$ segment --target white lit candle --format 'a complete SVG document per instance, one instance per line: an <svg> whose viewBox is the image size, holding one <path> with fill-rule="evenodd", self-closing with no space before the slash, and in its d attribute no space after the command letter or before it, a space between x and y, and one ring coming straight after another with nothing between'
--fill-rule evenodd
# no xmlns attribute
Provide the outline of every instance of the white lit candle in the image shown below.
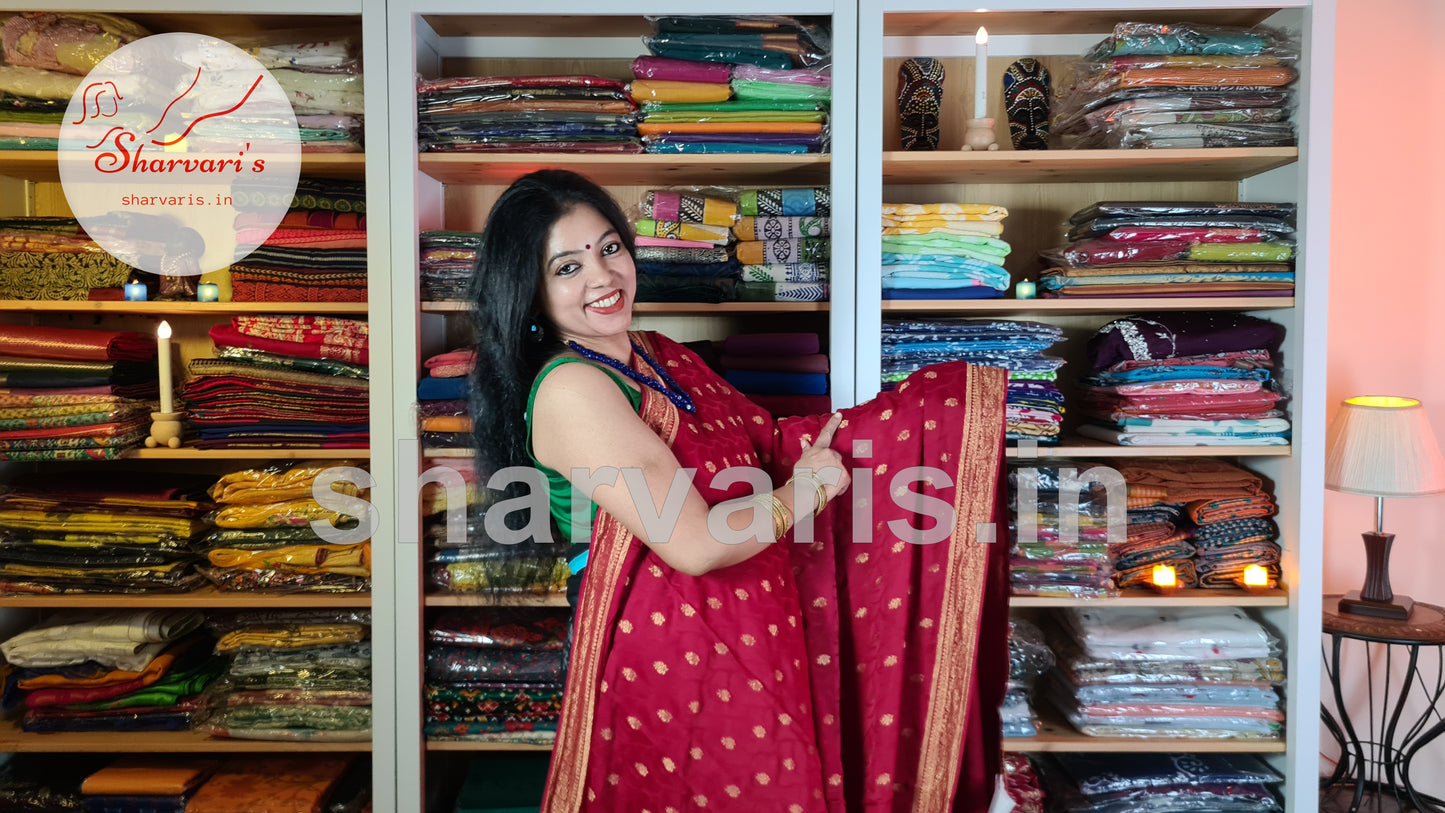
<svg viewBox="0 0 1445 813"><path fill-rule="evenodd" d="M975 90L974 111L974 119L981 119L986 117L987 107L987 46L988 36L985 27L979 27L976 36Z"/></svg>
<svg viewBox="0 0 1445 813"><path fill-rule="evenodd" d="M1154 586L1162 588L1172 588L1177 586L1177 582L1176 573L1174 567L1167 565L1155 565L1152 571L1152 581Z"/></svg>
<svg viewBox="0 0 1445 813"><path fill-rule="evenodd" d="M158 364L160 411L164 413L169 413L173 411L173 399L170 346L171 328L166 321L161 321L157 329L158 345Z"/></svg>
<svg viewBox="0 0 1445 813"><path fill-rule="evenodd" d="M1256 564L1247 566L1244 570L1243 575L1243 581L1246 586L1251 587L1267 587L1269 582L1267 569L1262 566Z"/></svg>

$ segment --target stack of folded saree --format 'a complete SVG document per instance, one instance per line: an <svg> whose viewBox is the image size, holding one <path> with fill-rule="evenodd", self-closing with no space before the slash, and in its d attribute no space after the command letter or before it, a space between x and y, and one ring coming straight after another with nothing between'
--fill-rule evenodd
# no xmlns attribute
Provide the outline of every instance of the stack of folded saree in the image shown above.
<svg viewBox="0 0 1445 813"><path fill-rule="evenodd" d="M1055 754L1041 757L1045 790L1051 804L1074 813L1145 813L1149 811L1213 811L1217 813L1277 813L1283 809L1274 789L1284 778L1260 757L1250 754L1183 753L1125 753L1121 754Z"/></svg>
<svg viewBox="0 0 1445 813"><path fill-rule="evenodd" d="M261 217L249 200L244 207L238 203L236 261L230 268L233 301L260 302L365 302L367 297L367 252L364 185L359 182L305 178L300 180L288 211L272 232L259 223Z"/></svg>
<svg viewBox="0 0 1445 813"><path fill-rule="evenodd" d="M149 36L150 32L128 19L107 14L91 13L23 12L8 16L0 28L0 98L6 101L0 108L0 150L57 150L65 108L83 78L111 53L131 42Z"/></svg>
<svg viewBox="0 0 1445 813"><path fill-rule="evenodd" d="M149 416L158 393L155 338L139 332L14 325L0 325L0 460L19 461L113 459L142 442L149 429Z"/></svg>
<svg viewBox="0 0 1445 813"><path fill-rule="evenodd" d="M831 411L831 401L828 395L828 357L821 353L821 341L816 333L752 333L732 335L723 340L721 362L724 378L752 401L762 406L775 416L826 414Z"/></svg>
<svg viewBox="0 0 1445 813"><path fill-rule="evenodd" d="M204 616L194 611L154 611L106 613L60 612L0 644L0 652L17 670L8 677L7 685L24 694L21 727L27 731L123 731L185 730L204 719L210 707L203 690L224 670L224 661L211 655L211 639L200 628Z"/></svg>
<svg viewBox="0 0 1445 813"><path fill-rule="evenodd" d="M1009 621L1009 649L1010 669L1004 702L1000 710L1004 737L1029 737L1038 734L1040 722L1034 710L1032 697L1037 679L1054 665L1054 659L1041 630L1033 623L1019 618Z"/></svg>
<svg viewBox="0 0 1445 813"><path fill-rule="evenodd" d="M1298 44L1277 32L1263 28L1248 29L1181 23L1168 24L1121 22L1110 37L1096 44L1081 60L1051 128L1063 145L1073 148L1172 148L1289 146L1296 143L1296 131L1291 119L1290 92L1299 75L1292 65L1298 56Z"/></svg>
<svg viewBox="0 0 1445 813"><path fill-rule="evenodd" d="M346 478L328 485L325 506L317 500L318 479L332 469L362 469L357 461L335 460L327 461L297 461L228 473L213 485L208 494L218 507L208 518L216 528L198 543L207 558L199 569L220 590L273 590L319 592L362 592L370 589L371 547L358 518L332 510L336 500L365 497L365 493ZM324 538L312 527L315 522L328 523L332 529Z"/></svg>
<svg viewBox="0 0 1445 813"><path fill-rule="evenodd" d="M90 811L129 811L144 810L156 813L184 813L188 801L195 792L220 766L220 760L184 757L147 755L122 758L87 776L80 788Z"/></svg>
<svg viewBox="0 0 1445 813"><path fill-rule="evenodd" d="M1010 442L1058 443L1062 426L1063 398L1055 382L1063 360L1042 353L1063 338L1063 331L1056 326L1030 322L948 319L927 321L885 320L883 326L882 387L889 389L923 366L944 361L959 360L981 365L1001 367L1009 371L1007 418L1007 437Z"/></svg>
<svg viewBox="0 0 1445 813"><path fill-rule="evenodd" d="M1090 736L1145 738L1278 740L1284 720L1275 686L1284 682L1278 641L1265 627L1238 608L1187 608L1179 609L1122 607L1105 610L1070 608L1057 612L1050 642L1058 663L1046 689L1047 696L1079 731Z"/></svg>
<svg viewBox="0 0 1445 813"><path fill-rule="evenodd" d="M1014 595L1069 597L1100 597L1114 595L1109 534L1109 512L1112 507L1105 484L1094 478L1082 478L1095 464L1020 463L1009 468L1011 553L1010 566L1011 589Z"/></svg>
<svg viewBox="0 0 1445 813"><path fill-rule="evenodd" d="M1088 422L1079 427L1079 435L1125 446L1194 446L1289 445L1290 423L1277 406L1282 396L1273 380L1272 367L1285 329L1277 324L1243 314L1204 312L1177 312L1125 318L1105 324L1089 341L1086 350L1091 373L1080 380L1081 408Z"/></svg>
<svg viewBox="0 0 1445 813"><path fill-rule="evenodd" d="M203 581L195 569L194 541L208 527L201 517L211 506L204 492L205 485L184 474L152 475L130 472L123 481L81 473L58 475L31 475L10 485L0 499L0 592L39 593L98 592L170 592L190 590Z"/></svg>
<svg viewBox="0 0 1445 813"><path fill-rule="evenodd" d="M76 219L64 217L18 217L0 219L0 299L33 300L86 300L98 289L119 289L137 273L135 269L109 254L87 236ZM0 118L4 115L4 107L0 104Z"/></svg>
<svg viewBox="0 0 1445 813"><path fill-rule="evenodd" d="M520 544L505 544L492 538L497 528L488 528L487 510L503 493L483 487L490 473L487 461L471 461L455 466L446 460L434 460L422 474L428 483L422 492L421 508L426 549L426 579L430 591L457 593L483 593L506 596L560 596L566 591L569 572L565 545L526 541ZM490 522L506 522L509 515Z"/></svg>
<svg viewBox="0 0 1445 813"><path fill-rule="evenodd" d="M190 376L181 389L189 426L198 432L193 444L200 448L365 448L369 443L368 330L365 321L323 316L235 316L230 323L215 326L208 332L217 349L217 358L193 359L188 366Z"/></svg>
<svg viewBox="0 0 1445 813"><path fill-rule="evenodd" d="M622 82L596 75L539 75L442 78L417 82L418 147L424 151L495 152L641 153L635 103L628 95Z"/></svg>
<svg viewBox="0 0 1445 813"><path fill-rule="evenodd" d="M476 263L481 234L473 231L422 231L419 238L419 275L421 299L425 302L454 301L467 301Z"/></svg>
<svg viewBox="0 0 1445 813"><path fill-rule="evenodd" d="M0 809L28 813L78 813L88 810L80 789L85 779L108 762L110 757L78 753L67 753L61 759L52 754L22 754L8 754L0 762Z"/></svg>
<svg viewBox="0 0 1445 813"><path fill-rule="evenodd" d="M364 115L364 84L361 60L348 38L326 41L289 42L285 41L248 45L247 52L269 70L291 101L302 153L354 153L363 151ZM244 125L244 119L225 117L225 123Z"/></svg>
<svg viewBox="0 0 1445 813"><path fill-rule="evenodd" d="M716 302L735 298L740 264L729 254L728 245L733 239L732 227L738 222L738 206L735 200L718 194L699 193L683 190L653 189L646 192L637 208L634 220L635 242L634 258L637 272L637 301L651 302L676 301Z"/></svg>
<svg viewBox="0 0 1445 813"><path fill-rule="evenodd" d="M1003 783L1017 813L1045 813L1045 795L1041 787L1039 777L1030 756L1020 753L1006 753L1003 758L1002 773Z"/></svg>
<svg viewBox="0 0 1445 813"><path fill-rule="evenodd" d="M1044 297L1172 297L1193 296L1270 297L1294 295L1294 203L1130 202L1108 201L1095 203L1074 213L1069 219L1068 244L1041 252L1049 266L1039 278Z"/></svg>
<svg viewBox="0 0 1445 813"><path fill-rule="evenodd" d="M363 742L371 738L371 681L370 610L327 609L254 611L212 616L208 622L217 636L216 653L232 656L224 682L225 693L216 698L220 708L210 722L212 736L251 740Z"/></svg>
<svg viewBox="0 0 1445 813"><path fill-rule="evenodd" d="M1259 539L1253 525L1234 525L1232 519L1257 519L1274 514L1274 499L1259 476L1225 461L1208 458L1157 458L1135 461L1121 461L1115 466L1128 485L1128 540L1110 549L1116 582L1120 588L1149 586L1153 565L1172 565L1181 586L1233 587L1232 579L1245 565L1256 563L1272 567L1277 578L1278 547ZM1205 558L1196 558L1197 543L1191 542L1196 515L1207 523L1218 521L1224 526L1206 532L1206 538L1219 550ZM1234 541L1242 546L1235 551L1228 550Z"/></svg>
<svg viewBox="0 0 1445 813"><path fill-rule="evenodd" d="M830 55L829 35L821 28L789 17L749 18L699 17L657 17L653 36L643 38L652 55L637 58L632 65L631 97L642 105L639 129L646 151L653 153L708 153L793 154L827 151L831 79L826 63Z"/></svg>
<svg viewBox="0 0 1445 813"><path fill-rule="evenodd" d="M422 447L425 451L474 449L475 445L470 417L463 392L462 397L451 399L427 399L420 410L420 438ZM444 382L441 386L453 385L458 381L465 387L475 363L475 349L459 348L429 357L423 363L429 379Z"/></svg>
<svg viewBox="0 0 1445 813"><path fill-rule="evenodd" d="M561 706L565 666L563 648L567 633L569 610L544 608L506 608L480 612L473 609L454 609L443 612L427 626L425 705L425 735L430 739L463 739L498 742L551 743L554 739Z"/></svg>
<svg viewBox="0 0 1445 813"><path fill-rule="evenodd" d="M733 230L737 240L733 253L742 269L736 295L743 301L825 301L828 297L828 280L831 255L831 194L827 187L744 189L738 195L739 219Z"/></svg>
<svg viewBox="0 0 1445 813"><path fill-rule="evenodd" d="M1000 238L1008 212L1004 207L990 204L948 203L919 204L884 203L882 218L882 290L884 299L957 299L1000 298L1009 287L1010 277L1002 265L1012 247Z"/></svg>
<svg viewBox="0 0 1445 813"><path fill-rule="evenodd" d="M228 758L210 779L203 784L186 806L187 813L321 813L359 813L368 808L364 791L359 797L354 790L347 794L353 758L346 756L292 754L285 756L244 756Z"/></svg>

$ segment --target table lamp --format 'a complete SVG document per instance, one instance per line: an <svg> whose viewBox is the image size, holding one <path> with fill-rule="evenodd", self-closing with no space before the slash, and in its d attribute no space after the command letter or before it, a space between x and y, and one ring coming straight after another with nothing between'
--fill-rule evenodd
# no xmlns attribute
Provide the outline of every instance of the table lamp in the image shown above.
<svg viewBox="0 0 1445 813"><path fill-rule="evenodd" d="M1408 597L1392 594L1387 567L1394 534L1384 533L1384 498L1423 496L1445 492L1445 464L1424 410L1418 400L1392 396L1362 396L1345 400L1328 428L1325 486L1335 491L1376 497L1376 530L1363 534L1368 564L1363 587L1339 600L1339 612L1391 619L1408 619L1414 602Z"/></svg>

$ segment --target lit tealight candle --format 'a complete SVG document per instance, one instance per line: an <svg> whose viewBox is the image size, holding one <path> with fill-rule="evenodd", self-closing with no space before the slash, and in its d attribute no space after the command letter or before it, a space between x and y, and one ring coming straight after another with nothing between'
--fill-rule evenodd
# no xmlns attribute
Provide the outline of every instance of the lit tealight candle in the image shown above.
<svg viewBox="0 0 1445 813"><path fill-rule="evenodd" d="M124 296L124 301L147 301L147 289L144 283L133 280L123 286Z"/></svg>
<svg viewBox="0 0 1445 813"><path fill-rule="evenodd" d="M199 283L197 290L197 300L201 302L218 302L220 293L220 286L214 283Z"/></svg>
<svg viewBox="0 0 1445 813"><path fill-rule="evenodd" d="M1256 564L1254 565L1248 565L1243 572L1243 584L1248 587L1267 588L1269 584L1269 580L1268 573L1265 567Z"/></svg>
<svg viewBox="0 0 1445 813"><path fill-rule="evenodd" d="M1036 298L1036 284L1028 280L1022 280L1016 284L1016 299L1023 300Z"/></svg>
<svg viewBox="0 0 1445 813"><path fill-rule="evenodd" d="M1170 594L1176 592L1179 588L1174 566L1160 564L1153 567L1152 572L1152 585L1155 590L1164 594Z"/></svg>
<svg viewBox="0 0 1445 813"><path fill-rule="evenodd" d="M173 386L171 368L170 338L173 331L166 321L161 321L157 329L158 345L158 369L160 412L170 414L173 410Z"/></svg>

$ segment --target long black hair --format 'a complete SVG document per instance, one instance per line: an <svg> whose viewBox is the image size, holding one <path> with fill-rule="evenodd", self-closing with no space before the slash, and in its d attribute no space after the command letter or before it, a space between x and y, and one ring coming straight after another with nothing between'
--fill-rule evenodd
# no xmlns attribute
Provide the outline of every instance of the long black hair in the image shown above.
<svg viewBox="0 0 1445 813"><path fill-rule="evenodd" d="M471 411L479 461L483 467L530 466L525 410L532 383L544 364L564 350L556 329L542 308L542 279L548 236L557 222L581 205L593 208L614 227L630 255L635 252L631 222L610 193L582 175L564 170L539 170L519 178L504 191L492 209L481 238L470 294L477 356L471 390Z"/></svg>

